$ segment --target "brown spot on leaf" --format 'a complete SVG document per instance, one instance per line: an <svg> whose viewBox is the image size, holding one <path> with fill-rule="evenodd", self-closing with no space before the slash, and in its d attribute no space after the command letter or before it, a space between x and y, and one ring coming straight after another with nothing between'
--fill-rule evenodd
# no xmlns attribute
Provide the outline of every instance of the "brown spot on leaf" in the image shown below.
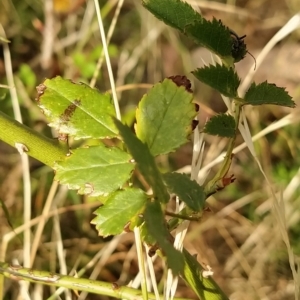
<svg viewBox="0 0 300 300"><path fill-rule="evenodd" d="M43 94L46 88L46 87L43 83L39 85L36 87L36 88L38 95L39 95Z"/></svg>
<svg viewBox="0 0 300 300"><path fill-rule="evenodd" d="M58 138L59 141L66 142L68 141L68 134L63 133L59 133Z"/></svg>
<svg viewBox="0 0 300 300"><path fill-rule="evenodd" d="M191 123L192 129L193 132L197 126L199 122L198 120L192 120L192 125Z"/></svg>
<svg viewBox="0 0 300 300"><path fill-rule="evenodd" d="M191 88L191 83L190 81L186 76L182 75L177 75L168 77L170 79L178 86L181 87L179 86L184 86L187 91L191 93L193 92Z"/></svg>
<svg viewBox="0 0 300 300"><path fill-rule="evenodd" d="M35 99L39 104L40 100L40 97L44 94L46 87L43 83L41 84L36 87L37 93L38 94L36 98Z"/></svg>
<svg viewBox="0 0 300 300"><path fill-rule="evenodd" d="M69 105L62 114L61 113L60 119L62 123L67 123L71 118L75 111L77 107L81 105L81 101L79 100L74 100L74 102Z"/></svg>
<svg viewBox="0 0 300 300"><path fill-rule="evenodd" d="M128 233L133 231L130 229L131 224L130 220L129 222L127 222L123 228L124 232Z"/></svg>

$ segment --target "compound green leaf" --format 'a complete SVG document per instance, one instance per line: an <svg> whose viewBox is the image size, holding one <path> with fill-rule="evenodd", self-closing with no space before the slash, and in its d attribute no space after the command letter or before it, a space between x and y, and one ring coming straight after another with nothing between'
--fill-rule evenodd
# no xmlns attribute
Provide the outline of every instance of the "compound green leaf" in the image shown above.
<svg viewBox="0 0 300 300"><path fill-rule="evenodd" d="M232 67L228 68L226 66L217 64L216 66L211 65L203 68L200 68L192 72L195 77L202 82L217 90L222 94L227 97L232 98L237 98L237 90L240 83L240 79Z"/></svg>
<svg viewBox="0 0 300 300"><path fill-rule="evenodd" d="M194 21L198 21L202 20L201 15L196 12L189 4L180 0L142 0L143 6L148 10L157 18L161 20L166 23L166 24L183 32L187 25L193 23Z"/></svg>
<svg viewBox="0 0 300 300"><path fill-rule="evenodd" d="M244 99L247 104L255 105L270 104L283 106L295 108L295 103L286 91L285 88L278 87L274 84L266 83L268 82L264 82L257 85L253 82L249 89L246 93Z"/></svg>
<svg viewBox="0 0 300 300"><path fill-rule="evenodd" d="M69 80L64 79L58 76L52 79L47 79L37 87L38 94L37 103L40 108L50 121L49 126L53 127L61 134L66 134L72 136L76 139L91 138L111 138L117 136L117 130L112 119L115 115L115 111L109 95L101 93L85 84L76 84Z"/></svg>
<svg viewBox="0 0 300 300"><path fill-rule="evenodd" d="M183 86L178 86L170 79L165 79L164 81L155 85L142 99L139 104L136 114L136 118L137 122L135 127L138 138L148 145L150 151L154 156L171 152L183 144L187 142L187 136L192 132L192 121L196 115L195 104L192 103L193 95Z"/></svg>
<svg viewBox="0 0 300 300"><path fill-rule="evenodd" d="M129 151L132 155L137 164L138 169L144 177L148 184L152 187L155 198L160 202L166 203L169 199L169 195L163 182L161 173L159 171L155 162L154 158L151 154L147 145L145 144L134 135L128 126L124 125L119 121L115 119L116 125Z"/></svg>
<svg viewBox="0 0 300 300"><path fill-rule="evenodd" d="M92 196L96 196L110 193L122 187L129 178L131 173L134 168L134 164L131 160L131 156L118 148L109 148L102 145L85 148L79 148L71 152L74 152L62 162L57 163L54 168L56 171L55 179L59 181L61 184L68 185L68 188L78 190L78 194L86 194Z"/></svg>
<svg viewBox="0 0 300 300"><path fill-rule="evenodd" d="M236 126L234 118L230 115L226 114L219 114L215 116L214 116L206 123L203 131L211 135L218 135L218 136L230 138L235 136L236 132Z"/></svg>
<svg viewBox="0 0 300 300"><path fill-rule="evenodd" d="M160 204L157 202L147 202L146 208L144 216L145 220L145 225L146 229L151 236L155 239L158 245L162 250L167 259L167 263L169 268L176 274L183 271L184 264L183 259L182 253L175 249L172 242L173 237L172 237L167 228L163 213Z"/></svg>
<svg viewBox="0 0 300 300"><path fill-rule="evenodd" d="M204 206L205 202L205 195L203 187L199 185L196 181L190 179L186 174L174 173L163 173L163 178L167 185L169 192L177 195L181 201L185 202L186 205L192 210L198 212L202 210Z"/></svg>
<svg viewBox="0 0 300 300"><path fill-rule="evenodd" d="M96 228L101 236L116 235L121 233L128 228L128 224L139 214L142 213L145 208L147 197L145 193L142 190L134 188L127 188L127 189L116 191L105 197L104 205L98 208L95 212L97 216L90 222L96 225ZM101 196L100 201L102 202Z"/></svg>

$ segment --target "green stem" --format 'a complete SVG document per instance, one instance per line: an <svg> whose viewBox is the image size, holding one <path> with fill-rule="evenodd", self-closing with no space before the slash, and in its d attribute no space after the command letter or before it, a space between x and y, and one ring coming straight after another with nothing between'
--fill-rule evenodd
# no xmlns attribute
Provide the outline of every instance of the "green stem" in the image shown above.
<svg viewBox="0 0 300 300"><path fill-rule="evenodd" d="M165 214L172 217L179 219L192 221L196 221L198 222L201 218L200 214L199 216L197 215L191 216L192 211L188 210L184 210L183 212L182 210L180 214L173 213L168 211L165 211ZM171 232L174 228L168 227ZM170 225L169 222L168 225Z"/></svg>
<svg viewBox="0 0 300 300"><path fill-rule="evenodd" d="M63 144L54 139L48 138L42 135L30 128L18 122L12 118L0 111L0 140L2 140L11 146L16 147L16 143L24 145L23 149L25 149L26 154L37 159L38 160L51 167L53 167L55 162L64 160L68 152L68 148L66 144Z"/></svg>
<svg viewBox="0 0 300 300"><path fill-rule="evenodd" d="M88 279L80 278L52 273L47 271L42 271L25 268L18 266L11 266L8 264L0 261L0 274L2 273L4 276L15 280L23 280L31 282L40 283L47 285L67 288L73 290L83 291L91 293L109 296L120 299L130 299L141 300L143 299L142 292L139 290L131 288L124 286L118 286L117 284L104 282ZM155 300L156 298L153 293L148 293L149 300ZM187 298L174 298L174 300L190 300ZM160 299L163 300L163 296L160 296Z"/></svg>
<svg viewBox="0 0 300 300"><path fill-rule="evenodd" d="M240 102L236 101L235 109L235 113L234 117L235 121L235 133L234 137L230 138L229 141L228 146L224 160L219 170L216 174L213 179L208 182L205 187L205 193L207 197L208 197L224 187L222 184L222 179L225 178L228 172L232 162L233 151L237 135L238 128L240 119L241 110L241 106Z"/></svg>

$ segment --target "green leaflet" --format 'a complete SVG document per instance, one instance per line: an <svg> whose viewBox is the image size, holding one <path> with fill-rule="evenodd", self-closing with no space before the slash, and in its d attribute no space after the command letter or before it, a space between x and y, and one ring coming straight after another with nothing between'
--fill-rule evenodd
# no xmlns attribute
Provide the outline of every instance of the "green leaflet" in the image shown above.
<svg viewBox="0 0 300 300"><path fill-rule="evenodd" d="M131 161L131 156L118 148L109 148L103 145L87 147L85 148L79 148L72 151L73 153L62 162L58 162L55 166L56 174L55 179L66 185L71 189L77 189L79 194L86 194L92 196L96 196L106 194L114 191L120 188L130 177L135 165Z"/></svg>
<svg viewBox="0 0 300 300"><path fill-rule="evenodd" d="M155 156L161 154L165 154L173 151L183 144L187 142L187 138L192 130L192 121L196 115L195 104L192 103L193 95L183 86L178 87L171 79L165 79L164 81L155 85L141 100L136 113L136 118L137 122L135 127L137 136L142 141L147 144L150 150L151 154Z"/></svg>
<svg viewBox="0 0 300 300"><path fill-rule="evenodd" d="M53 127L61 134L68 134L76 139L99 138L111 138L117 136L117 130L112 119L115 115L114 107L108 94L103 94L85 84L76 84L69 80L64 79L58 76L52 79L47 79L37 87L38 92L37 103L40 108L50 121L49 126Z"/></svg>

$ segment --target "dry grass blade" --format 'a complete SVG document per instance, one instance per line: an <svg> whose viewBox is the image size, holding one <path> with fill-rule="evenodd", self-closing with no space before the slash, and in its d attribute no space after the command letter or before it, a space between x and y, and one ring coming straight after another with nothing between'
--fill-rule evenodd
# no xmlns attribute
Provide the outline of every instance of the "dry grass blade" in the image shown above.
<svg viewBox="0 0 300 300"><path fill-rule="evenodd" d="M298 268L297 271L295 265L296 267L295 255L292 248L291 247L289 238L288 233L288 229L286 225L285 206L282 195L282 193L280 198L274 197L273 205L274 211L275 216L278 223L278 227L280 231L283 240L286 246L288 253L289 261L294 280L295 290L295 300L298 300L300 296L300 272Z"/></svg>
<svg viewBox="0 0 300 300"><path fill-rule="evenodd" d="M10 94L15 118L18 122L22 123L22 119L20 106L17 93L14 82L13 71L10 50L8 44L4 43L3 48L5 70L7 79L8 85L15 88L8 89ZM24 224L30 222L31 216L31 187L29 165L29 160L28 156L20 153L21 157L23 180L23 193L24 197L23 199L24 203L23 220ZM23 264L26 268L30 266L30 260L31 238L31 232L29 227L24 233L23 252ZM26 294L28 290L29 284L25 282L22 286L22 291ZM0 34L5 37L6 37L3 27L0 24Z"/></svg>
<svg viewBox="0 0 300 300"><path fill-rule="evenodd" d="M254 68L254 64L248 72L246 77L239 88L239 94L242 98L246 91L249 87L254 75L257 71L265 58L275 45L282 40L288 35L300 27L300 13L295 15L279 30L265 46L256 59L256 64L257 68Z"/></svg>
<svg viewBox="0 0 300 300"><path fill-rule="evenodd" d="M101 15L100 6L99 2L96 0L94 2L98 21L101 38L107 66L112 94L114 102L115 112L116 110L116 116L118 120L121 120L121 115L115 86L115 82L109 55L107 42Z"/></svg>
<svg viewBox="0 0 300 300"><path fill-rule="evenodd" d="M121 1L118 1L117 7L113 18L109 28L106 40L107 40L107 45L109 45L110 41L116 26L118 18L119 15L124 2L124 0L119 0ZM104 55L104 51L102 50L95 69L92 80L91 79L90 85L91 87L95 87L96 81L99 75L99 72L101 68L103 61Z"/></svg>

